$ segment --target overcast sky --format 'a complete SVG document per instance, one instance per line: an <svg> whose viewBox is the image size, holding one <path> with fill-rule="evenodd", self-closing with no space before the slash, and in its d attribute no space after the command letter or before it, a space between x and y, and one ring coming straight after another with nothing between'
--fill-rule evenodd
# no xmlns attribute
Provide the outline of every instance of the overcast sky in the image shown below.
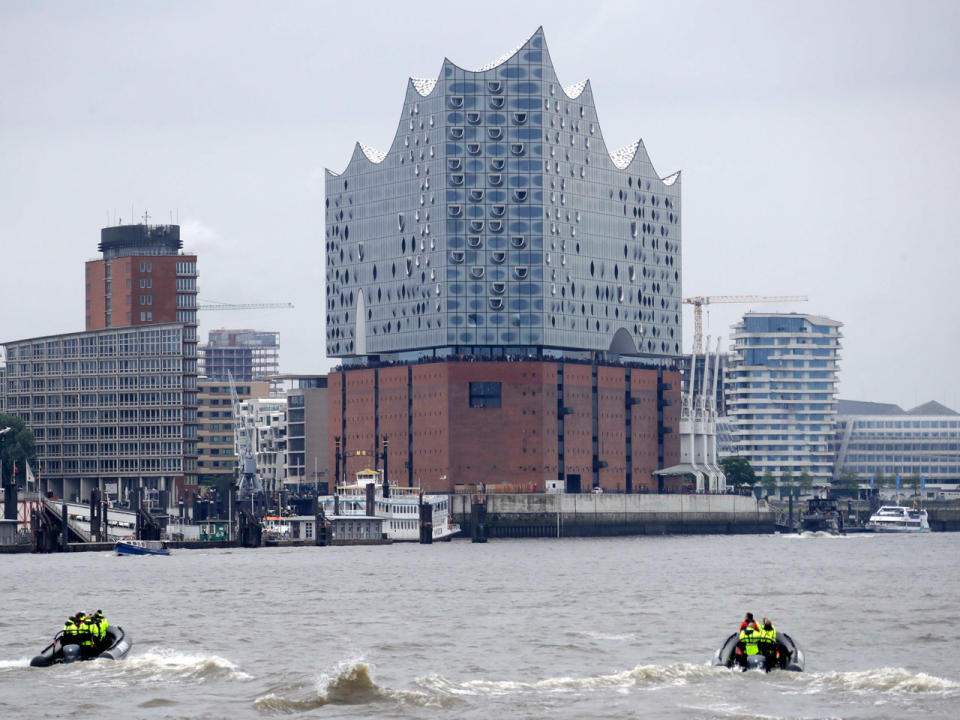
<svg viewBox="0 0 960 720"><path fill-rule="evenodd" d="M356 139L386 150L396 130L407 77L437 77L444 55L464 67L478 67L521 43L542 24L558 74L564 85L591 78L605 139L613 150L642 137L659 174L683 170L683 295L807 294L810 303L755 305L756 310L816 312L844 323L840 397L914 405L933 398L960 410L957 211L960 193L960 2L463 2L23 2L0 0L0 288L0 341L84 329L83 261L96 258L100 227L151 213L151 222L180 221L186 248L199 254L200 298L237 303L291 300L296 310L202 313L201 338L213 327L244 327L280 331L282 371L324 372L323 231L323 168L344 169ZM712 305L708 333L725 336L749 305ZM692 309L684 310L685 349L692 343Z"/></svg>

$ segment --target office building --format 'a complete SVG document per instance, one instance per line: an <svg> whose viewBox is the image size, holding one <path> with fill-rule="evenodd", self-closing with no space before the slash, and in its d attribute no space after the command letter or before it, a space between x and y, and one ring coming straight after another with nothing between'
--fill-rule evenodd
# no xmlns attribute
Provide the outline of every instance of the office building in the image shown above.
<svg viewBox="0 0 960 720"><path fill-rule="evenodd" d="M733 326L731 361L726 370L726 399L728 416L735 441L734 454L746 458L753 466L759 478L768 471L778 479L788 472L795 477L807 471L816 484L827 484L834 474L832 445L835 432L837 408L837 377L840 355L841 323L824 317L804 314L751 313Z"/></svg>
<svg viewBox="0 0 960 720"><path fill-rule="evenodd" d="M328 399L326 375L281 375L278 379L291 385L284 393L287 400L287 473L286 482L288 491L298 494L311 490L319 494L326 494L333 490L330 483L331 475L328 469Z"/></svg>
<svg viewBox="0 0 960 720"><path fill-rule="evenodd" d="M926 483L956 489L960 480L960 415L951 409L932 401L906 411L894 404L839 400L835 441L836 453L834 479L838 480L843 471L855 472L865 484L871 478L884 476L891 485L898 474L905 486L907 478L922 477Z"/></svg>
<svg viewBox="0 0 960 720"><path fill-rule="evenodd" d="M197 287L196 256L181 254L180 226L176 225L155 225L139 224L102 228L99 247L102 259L87 262L85 270L86 330L175 322L196 326L196 305Z"/></svg>
<svg viewBox="0 0 960 720"><path fill-rule="evenodd" d="M143 225L103 228L99 248L104 258L86 263L86 331L5 342L7 362L3 402L10 413L19 415L35 435L41 489L62 498L86 500L95 486L113 501L127 503L134 488L165 494L171 502L197 480L197 395L196 256L182 254L178 225Z"/></svg>
<svg viewBox="0 0 960 720"><path fill-rule="evenodd" d="M681 267L680 174L658 175L641 141L611 153L605 146L589 80L563 87L554 70L541 29L518 48L475 72L444 61L438 78L409 80L396 136L386 152L357 143L346 169L326 176L327 355L343 359L343 369L329 376L331 470L346 476L381 458L383 438L389 439L389 470L401 483L446 490L456 485L513 485L537 489L561 479L571 487L631 491L664 487L655 470L676 464L680 382L674 364L681 351Z"/></svg>
<svg viewBox="0 0 960 720"><path fill-rule="evenodd" d="M279 373L279 333L244 329L219 329L209 331L208 343L199 348L201 363L201 375L217 380L228 380L228 373L233 375L235 381L264 381Z"/></svg>

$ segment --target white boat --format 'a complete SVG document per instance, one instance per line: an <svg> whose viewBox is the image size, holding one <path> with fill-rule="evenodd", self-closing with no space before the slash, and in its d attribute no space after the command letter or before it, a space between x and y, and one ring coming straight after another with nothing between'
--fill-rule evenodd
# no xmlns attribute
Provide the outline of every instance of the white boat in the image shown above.
<svg viewBox="0 0 960 720"><path fill-rule="evenodd" d="M866 527L876 532L914 533L921 532L930 532L930 527L926 510L909 508L902 506L881 506L870 518Z"/></svg>
<svg viewBox="0 0 960 720"><path fill-rule="evenodd" d="M368 469L357 473L355 484L337 486L336 494L318 498L318 505L328 517L333 515L367 517L367 485L373 485L374 516L383 519L383 530L387 540L394 542L420 542L420 503L429 504L432 508L432 541L447 540L460 531L460 526L451 521L449 496L441 494L423 494L420 487L402 487L384 483L381 471Z"/></svg>

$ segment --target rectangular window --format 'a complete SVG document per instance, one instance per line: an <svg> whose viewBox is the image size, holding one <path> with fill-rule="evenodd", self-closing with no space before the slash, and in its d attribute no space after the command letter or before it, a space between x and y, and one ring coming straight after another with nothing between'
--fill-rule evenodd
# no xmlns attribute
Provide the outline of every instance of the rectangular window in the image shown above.
<svg viewBox="0 0 960 720"><path fill-rule="evenodd" d="M471 382L469 385L469 406L477 408L497 408L501 407L501 382Z"/></svg>

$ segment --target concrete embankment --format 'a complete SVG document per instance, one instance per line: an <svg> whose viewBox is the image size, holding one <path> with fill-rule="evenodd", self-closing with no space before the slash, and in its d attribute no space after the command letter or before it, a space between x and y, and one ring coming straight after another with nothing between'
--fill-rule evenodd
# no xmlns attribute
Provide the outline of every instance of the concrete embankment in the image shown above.
<svg viewBox="0 0 960 720"><path fill-rule="evenodd" d="M928 510L928 519L930 526L933 531L960 531L960 508L956 507L930 507Z"/></svg>
<svg viewBox="0 0 960 720"><path fill-rule="evenodd" d="M775 532L776 513L765 502L749 497L729 495L655 494L489 494L478 499L470 495L455 495L450 499L453 516L467 536L475 535L474 524L483 523L486 537L574 537L667 534L751 534Z"/></svg>

